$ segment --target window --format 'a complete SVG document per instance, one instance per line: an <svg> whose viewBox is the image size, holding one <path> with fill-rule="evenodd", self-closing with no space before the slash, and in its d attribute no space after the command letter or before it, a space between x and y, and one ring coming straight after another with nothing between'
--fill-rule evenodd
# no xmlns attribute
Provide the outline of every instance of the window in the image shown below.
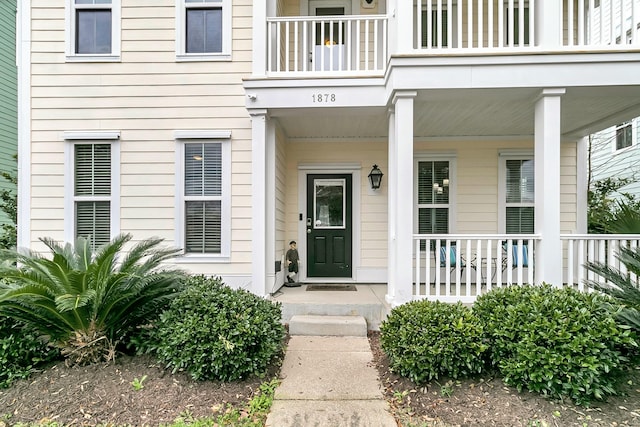
<svg viewBox="0 0 640 427"><path fill-rule="evenodd" d="M531 158L504 158L504 164L503 181L505 186L504 195L501 196L504 203L504 229L507 234L532 234L534 231L534 199L535 195L534 190L534 160Z"/></svg>
<svg viewBox="0 0 640 427"><path fill-rule="evenodd" d="M177 153L180 164L177 169L181 175L177 183L177 222L177 244L184 248L184 253L189 256L228 257L230 250L230 147L229 141L191 139L179 141Z"/></svg>
<svg viewBox="0 0 640 427"><path fill-rule="evenodd" d="M179 59L212 59L216 58L225 59L230 59L231 47L231 7L230 0L178 0L178 15L177 20L180 26L177 40L178 46L177 50Z"/></svg>
<svg viewBox="0 0 640 427"><path fill-rule="evenodd" d="M633 145L633 129L632 122L627 122L616 126L615 150L621 150L630 146Z"/></svg>
<svg viewBox="0 0 640 427"><path fill-rule="evenodd" d="M68 31L67 58L117 59L120 53L120 0L67 0L68 16Z"/></svg>
<svg viewBox="0 0 640 427"><path fill-rule="evenodd" d="M445 234L449 233L450 189L450 163L447 159L440 161L418 161L417 170L418 177L417 182L418 214L418 234Z"/></svg>

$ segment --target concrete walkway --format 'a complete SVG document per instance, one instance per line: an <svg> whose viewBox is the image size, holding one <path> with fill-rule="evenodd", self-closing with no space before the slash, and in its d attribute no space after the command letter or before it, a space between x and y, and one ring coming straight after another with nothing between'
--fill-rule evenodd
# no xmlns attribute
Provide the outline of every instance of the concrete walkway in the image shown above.
<svg viewBox="0 0 640 427"><path fill-rule="evenodd" d="M266 423L266 427L397 427L395 420L388 410L388 404L384 399L376 370L372 363L372 355L367 337L291 336L281 371L282 382L276 390L273 404Z"/></svg>

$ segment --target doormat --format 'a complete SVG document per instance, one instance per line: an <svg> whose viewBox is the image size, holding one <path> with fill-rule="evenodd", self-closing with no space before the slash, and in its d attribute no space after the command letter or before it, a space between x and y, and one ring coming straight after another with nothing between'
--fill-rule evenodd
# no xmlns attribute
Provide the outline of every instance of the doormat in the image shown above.
<svg viewBox="0 0 640 427"><path fill-rule="evenodd" d="M307 285L306 291L357 291L356 286L349 284L338 284L334 285L330 284L320 284L318 285Z"/></svg>

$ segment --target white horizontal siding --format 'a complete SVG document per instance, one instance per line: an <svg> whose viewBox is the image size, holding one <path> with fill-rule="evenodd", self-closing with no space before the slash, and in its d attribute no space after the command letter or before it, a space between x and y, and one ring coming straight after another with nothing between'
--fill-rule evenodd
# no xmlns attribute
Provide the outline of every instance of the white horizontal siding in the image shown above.
<svg viewBox="0 0 640 427"><path fill-rule="evenodd" d="M176 63L175 40L175 0L122 0L122 53L120 62L112 63L65 62L65 13L63 0L32 0L32 141L33 164L32 168L31 241L37 247L37 237L48 235L62 239L64 216L64 142L61 137L63 131L82 130L118 130L121 134L120 230L131 233L138 240L154 235L164 238L167 244L181 246L174 239L175 217L175 150L174 131L193 129L224 129L232 132L232 160L241 162L232 166L232 227L231 264L187 264L185 268L195 272L241 277L246 274L251 258L251 151L251 124L246 111L242 79L251 75L251 0L233 1L233 20L232 61Z"/></svg>

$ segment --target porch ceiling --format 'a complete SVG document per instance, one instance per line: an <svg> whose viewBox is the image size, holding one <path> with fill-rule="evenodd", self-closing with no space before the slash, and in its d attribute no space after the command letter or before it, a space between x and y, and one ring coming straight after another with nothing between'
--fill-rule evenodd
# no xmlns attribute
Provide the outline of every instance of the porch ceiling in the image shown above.
<svg viewBox="0 0 640 427"><path fill-rule="evenodd" d="M425 90L419 91L414 104L414 133L416 138L497 137L532 137L534 128L534 105L541 88L514 88L510 89L473 89ZM329 139L386 139L388 132L387 107L353 107L349 108L310 108L270 110L270 114L278 120L285 134L292 139L310 140ZM568 88L562 99L562 132L564 136L574 138L589 134L640 115L640 86L624 87L592 87Z"/></svg>

